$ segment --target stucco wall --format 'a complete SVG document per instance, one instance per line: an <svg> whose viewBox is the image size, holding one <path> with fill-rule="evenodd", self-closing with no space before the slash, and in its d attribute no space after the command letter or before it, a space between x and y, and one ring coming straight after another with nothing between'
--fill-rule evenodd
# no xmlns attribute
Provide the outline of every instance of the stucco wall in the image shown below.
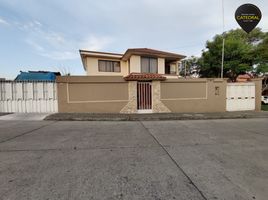
<svg viewBox="0 0 268 200"><path fill-rule="evenodd" d="M91 57L87 57L85 62L87 71L87 75L96 76L94 75L115 76L126 76L128 73L128 69L127 62L123 61L121 61L120 60L120 59L103 58ZM108 60L115 61L120 61L120 68L121 66L121 72L99 72L98 67L98 60Z"/></svg>
<svg viewBox="0 0 268 200"><path fill-rule="evenodd" d="M59 112L80 112L103 113L136 113L137 111L136 101L137 95L137 82L135 81L126 82L122 77L118 76L72 76L68 77L57 77L58 89L58 102ZM174 80L170 79L165 81L153 81L153 112L226 112L226 80L218 79L180 79ZM256 80L256 110L260 109L260 102L261 81Z"/></svg>
<svg viewBox="0 0 268 200"><path fill-rule="evenodd" d="M130 58L130 73L132 72L136 72L140 73L141 71L141 56L136 55L132 55ZM160 74L164 74L165 72L165 59L163 58L159 58L157 59L158 65L158 73Z"/></svg>
<svg viewBox="0 0 268 200"><path fill-rule="evenodd" d="M171 63L170 65L170 69L171 71L175 71L176 73L174 74L178 74L178 65L176 61L175 63Z"/></svg>
<svg viewBox="0 0 268 200"><path fill-rule="evenodd" d="M140 73L141 71L141 60L140 56L132 55L130 58L130 73L135 72Z"/></svg>
<svg viewBox="0 0 268 200"><path fill-rule="evenodd" d="M136 55L132 55L129 60L131 62L125 61L121 61L123 60L118 59L95 57L87 57L85 60L86 71L88 76L125 76L129 74L129 73L135 72L140 73L141 71L141 56ZM121 72L99 72L98 67L98 60L103 60L120 61ZM158 58L158 73L161 74L165 74L165 59L163 58Z"/></svg>
<svg viewBox="0 0 268 200"><path fill-rule="evenodd" d="M260 78L255 78L257 79L252 79L252 80L255 84L255 111L261 111L261 104L262 88L262 79Z"/></svg>
<svg viewBox="0 0 268 200"><path fill-rule="evenodd" d="M168 80L161 83L161 100L164 105L172 112L222 112L226 111L226 80L216 79L184 79L180 80ZM218 89L219 93L216 93Z"/></svg>
<svg viewBox="0 0 268 200"><path fill-rule="evenodd" d="M128 88L128 82L124 81L122 77L109 76L105 76L100 77L96 76L72 76L68 77L57 77L58 93L58 98L59 112L75 112L106 113L119 113L126 105L129 101Z"/></svg>
<svg viewBox="0 0 268 200"><path fill-rule="evenodd" d="M165 74L165 59L163 58L158 58L158 73L161 74Z"/></svg>

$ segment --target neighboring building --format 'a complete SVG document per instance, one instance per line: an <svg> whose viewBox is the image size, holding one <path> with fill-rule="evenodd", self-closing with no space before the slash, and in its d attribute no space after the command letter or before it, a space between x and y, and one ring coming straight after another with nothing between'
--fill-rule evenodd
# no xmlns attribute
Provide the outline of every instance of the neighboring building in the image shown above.
<svg viewBox="0 0 268 200"><path fill-rule="evenodd" d="M31 71L25 72L21 71L19 75L15 78L15 81L55 81L57 76L59 76L61 75L60 72L56 72L42 71Z"/></svg>
<svg viewBox="0 0 268 200"><path fill-rule="evenodd" d="M236 77L236 82L246 82L251 81L252 77L250 74L240 74L242 75L238 75L237 79Z"/></svg>
<svg viewBox="0 0 268 200"><path fill-rule="evenodd" d="M268 96L268 75L266 75L263 77L262 84L262 95L267 96Z"/></svg>
<svg viewBox="0 0 268 200"><path fill-rule="evenodd" d="M112 53L100 52L92 51L80 50L80 53L85 71L87 72L87 75L94 76L104 75L105 76L126 76L132 73L151 73L164 75L165 77L170 78L172 77L177 78L179 74L179 64L181 59L186 57L183 55L167 52L152 49L144 48L135 48L133 49L129 49L123 54Z"/></svg>

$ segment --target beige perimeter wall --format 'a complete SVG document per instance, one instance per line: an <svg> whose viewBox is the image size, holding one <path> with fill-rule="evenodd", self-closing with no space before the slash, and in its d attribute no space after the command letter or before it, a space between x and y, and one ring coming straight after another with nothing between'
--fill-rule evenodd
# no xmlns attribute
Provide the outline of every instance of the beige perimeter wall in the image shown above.
<svg viewBox="0 0 268 200"><path fill-rule="evenodd" d="M261 111L261 104L262 88L262 79L260 78L255 78L257 79L252 79L252 82L256 83L255 84L255 111Z"/></svg>
<svg viewBox="0 0 268 200"><path fill-rule="evenodd" d="M132 81L128 82L124 80L122 76L71 76L69 77L57 77L58 93L58 106L59 112L80 112L103 113L137 113L137 81ZM153 81L152 84L153 97L152 106L152 112L156 113L165 112L226 112L226 88L227 84L226 80L218 79L169 79L165 81ZM260 111L261 87L261 80L253 80L256 85L256 110Z"/></svg>
<svg viewBox="0 0 268 200"><path fill-rule="evenodd" d="M137 112L136 99L136 82L126 82L122 76L67 76L65 77L57 77L58 89L58 104L59 112L80 112L103 113L133 113ZM184 79L180 80L167 80L162 82L156 81L153 82L153 92L160 95L154 95L153 103L153 112L224 112L226 109L226 81L219 79Z"/></svg>
<svg viewBox="0 0 268 200"><path fill-rule="evenodd" d="M226 111L226 80L216 79L180 79L178 80L168 80L161 83L161 95L160 99L165 106L172 112L222 112Z"/></svg>
<svg viewBox="0 0 268 200"><path fill-rule="evenodd" d="M59 112L76 112L107 113L119 113L126 105L129 101L128 94L128 82L124 81L123 77L109 76L71 76L69 77L57 77L58 89L58 98Z"/></svg>

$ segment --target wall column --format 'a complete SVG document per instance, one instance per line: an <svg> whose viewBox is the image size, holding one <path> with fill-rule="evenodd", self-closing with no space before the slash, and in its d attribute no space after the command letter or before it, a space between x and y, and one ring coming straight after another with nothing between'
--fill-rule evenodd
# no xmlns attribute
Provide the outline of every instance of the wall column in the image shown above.
<svg viewBox="0 0 268 200"><path fill-rule="evenodd" d="M257 79L252 79L252 82L256 83L255 84L255 111L261 111L261 104L262 88L262 79L260 78L255 78Z"/></svg>
<svg viewBox="0 0 268 200"><path fill-rule="evenodd" d="M121 113L137 113L137 81L130 81L129 80L128 85L129 101L125 107L119 112Z"/></svg>
<svg viewBox="0 0 268 200"><path fill-rule="evenodd" d="M160 85L162 83L159 81L152 81L152 107L153 113L168 113L172 112L161 102L161 89Z"/></svg>

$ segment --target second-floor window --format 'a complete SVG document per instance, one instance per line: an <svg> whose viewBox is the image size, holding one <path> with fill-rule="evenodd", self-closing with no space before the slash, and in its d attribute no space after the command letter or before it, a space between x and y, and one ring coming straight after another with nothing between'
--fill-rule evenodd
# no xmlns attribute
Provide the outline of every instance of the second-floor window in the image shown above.
<svg viewBox="0 0 268 200"><path fill-rule="evenodd" d="M98 67L100 72L119 72L121 71L120 66L120 62L118 61L103 60L99 60L98 63Z"/></svg>
<svg viewBox="0 0 268 200"><path fill-rule="evenodd" d="M141 57L141 72L144 73L157 73L158 71L158 65L157 58L145 57Z"/></svg>

